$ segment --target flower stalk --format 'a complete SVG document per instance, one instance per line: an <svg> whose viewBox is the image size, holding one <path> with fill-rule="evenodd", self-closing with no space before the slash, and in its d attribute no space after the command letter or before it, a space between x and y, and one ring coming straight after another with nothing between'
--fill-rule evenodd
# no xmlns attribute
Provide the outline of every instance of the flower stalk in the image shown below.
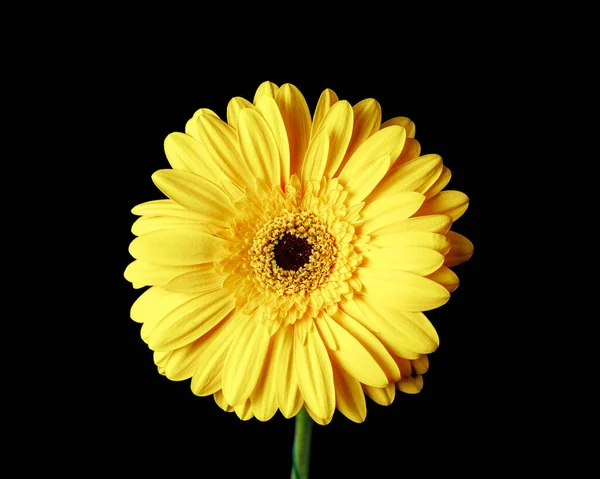
<svg viewBox="0 0 600 479"><path fill-rule="evenodd" d="M295 423L295 435L292 450L292 464L291 479L308 479L309 475L310 452L312 429L312 421L304 406L296 416Z"/></svg>

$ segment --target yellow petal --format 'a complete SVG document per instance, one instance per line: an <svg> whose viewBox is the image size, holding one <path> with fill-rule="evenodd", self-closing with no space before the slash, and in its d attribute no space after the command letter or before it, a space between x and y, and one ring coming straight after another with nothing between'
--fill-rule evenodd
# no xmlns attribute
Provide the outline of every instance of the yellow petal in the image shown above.
<svg viewBox="0 0 600 479"><path fill-rule="evenodd" d="M390 171L369 197L370 200L378 199L393 192L403 192L414 191L423 194L433 185L441 173L443 168L442 159L439 155L432 154L419 157L405 163Z"/></svg>
<svg viewBox="0 0 600 479"><path fill-rule="evenodd" d="M449 182L451 178L451 171L447 167L443 166L442 171L440 175L434 184L430 186L424 194L425 194L428 199L433 197L445 188Z"/></svg>
<svg viewBox="0 0 600 479"><path fill-rule="evenodd" d="M423 216L435 214L444 214L450 216L453 222L460 218L468 208L469 198L463 193L459 191L449 190L444 191L425 201L415 216Z"/></svg>
<svg viewBox="0 0 600 479"><path fill-rule="evenodd" d="M311 132L311 138L314 137L321 127L321 123L332 106L337 103L339 99L336 93L330 89L325 89L320 96L313 116L313 120Z"/></svg>
<svg viewBox="0 0 600 479"><path fill-rule="evenodd" d="M393 357L396 361L401 372L401 376L402 378L406 377L410 377L410 376L413 372L411 364L411 360L401 357ZM413 358L412 360L418 360L418 356L417 358Z"/></svg>
<svg viewBox="0 0 600 479"><path fill-rule="evenodd" d="M404 357L414 359L418 358L421 353L419 352L420 344L410 337L404 332L400 330L386 318L381 315L377 310L373 310L371 306L366 304L362 296L355 296L353 300L344 303L339 307L343 312L369 330L385 347L391 353Z"/></svg>
<svg viewBox="0 0 600 479"><path fill-rule="evenodd" d="M270 346L265 359L263 369L255 388L250 397L253 412L255 417L260 421L267 421L272 418L278 409L276 393L276 382L277 378L276 374L277 362L276 357L273 356L273 348Z"/></svg>
<svg viewBox="0 0 600 479"><path fill-rule="evenodd" d="M440 284L446 288L450 292L455 291L459 285L459 278L449 267L445 266L441 266L437 271L428 275L427 278L432 280Z"/></svg>
<svg viewBox="0 0 600 479"><path fill-rule="evenodd" d="M418 375L414 377L410 377L402 378L397 384L397 388L402 392L409 394L414 394L418 393L422 390L423 386L423 379L422 375Z"/></svg>
<svg viewBox="0 0 600 479"><path fill-rule="evenodd" d="M229 242L206 233L200 228L190 228L185 229L177 228L155 231L134 239L129 246L129 252L135 258L152 263L175 266L185 266L210 262L222 257Z"/></svg>
<svg viewBox="0 0 600 479"><path fill-rule="evenodd" d="M317 329L313 327L307 332L306 341L303 345L298 335L294 335L294 359L298 382L300 390L308 407L320 418L328 418L332 416L335 408L335 393L332 366L325 347Z"/></svg>
<svg viewBox="0 0 600 479"><path fill-rule="evenodd" d="M371 136L379 130L381 123L382 114L380 104L375 100L371 98L358 102L353 108L353 113L354 119L352 136L344 162L351 157L358 148Z"/></svg>
<svg viewBox="0 0 600 479"><path fill-rule="evenodd" d="M206 396L215 393L222 388L222 375L224 363L231 344L236 335L237 331L251 318L241 314L238 310L234 310L231 314L215 327L216 328L201 339L209 343L200 356L197 361L197 366L193 375L191 385L191 389L193 393L199 396Z"/></svg>
<svg viewBox="0 0 600 479"><path fill-rule="evenodd" d="M180 274L175 276L164 285L164 288L170 291L184 293L193 293L197 294L216 290L221 288L224 280L224 276L218 273L211 262L206 264L195 266L193 270L188 271L184 271Z"/></svg>
<svg viewBox="0 0 600 479"><path fill-rule="evenodd" d="M322 319L326 322L337 346L337 349L329 351L330 356L334 359L337 365L357 380L363 383L376 387L383 387L389 382L385 372L370 353L351 333L347 331L337 322L326 316ZM321 331L321 326L318 322L319 331Z"/></svg>
<svg viewBox="0 0 600 479"><path fill-rule="evenodd" d="M342 219L342 220L347 222L352 223L359 220L359 213L363 208L366 202L359 202L361 203L356 203L346 209L346 213Z"/></svg>
<svg viewBox="0 0 600 479"><path fill-rule="evenodd" d="M419 232L419 231L436 233L441 234L445 234L449 229L451 227L452 221L451 217L446 215L428 215L430 216L416 217L412 217L396 222L369 234L374 238L381 236L405 234L411 232Z"/></svg>
<svg viewBox="0 0 600 479"><path fill-rule="evenodd" d="M413 121L406 117L398 116L400 117L395 117L388 120L381 125L381 129L394 125L402 126L406 130L407 138L414 138L416 133L416 127Z"/></svg>
<svg viewBox="0 0 600 479"><path fill-rule="evenodd" d="M301 165L309 143L311 124L311 118L309 109L305 99L301 93L294 85L288 84L284 84L277 92L275 99L281 113L285 126L289 142L290 154L290 174L299 174L301 170Z"/></svg>
<svg viewBox="0 0 600 479"><path fill-rule="evenodd" d="M417 312L430 310L441 306L447 302L450 296L447 290L442 286L433 281L418 275L399 270L366 268L360 267L357 270L357 276L363 284L366 298L384 301L382 305L391 307L395 310Z"/></svg>
<svg viewBox="0 0 600 479"><path fill-rule="evenodd" d="M165 366L172 352L171 351L165 352L155 352L157 351L153 352L153 358L156 366L159 373L160 374L164 376L165 374Z"/></svg>
<svg viewBox="0 0 600 479"><path fill-rule="evenodd" d="M328 160L329 138L326 130L322 129L311 142L309 146L304 160L302 164L300 177L304 184L313 181L319 182L323 176Z"/></svg>
<svg viewBox="0 0 600 479"><path fill-rule="evenodd" d="M399 167L401 165L407 162L415 159L419 157L421 153L421 145L416 139L407 137L402 151L399 156L395 160L391 161L390 169Z"/></svg>
<svg viewBox="0 0 600 479"><path fill-rule="evenodd" d="M472 257L474 250L474 245L469 239L462 235L453 231L448 231L447 236L451 246L450 250L446 256L445 265L449 267L455 266L464 263Z"/></svg>
<svg viewBox="0 0 600 479"><path fill-rule="evenodd" d="M352 205L361 202L373 189L385 174L389 167L389 155L385 154L375 158L371 158L371 161L363 164L356 162L352 162L352 159L348 162L342 171L339 178L340 183L348 193L348 197L347 204Z"/></svg>
<svg viewBox="0 0 600 479"><path fill-rule="evenodd" d="M362 387L364 392L375 402L383 406L389 406L394 401L395 395L396 385L392 383L383 388L375 388L368 386L363 385Z"/></svg>
<svg viewBox="0 0 600 479"><path fill-rule="evenodd" d="M139 296L132 306L130 312L130 316L135 322L142 323L156 323L172 310L193 298L195 295L172 293L160 287L151 287Z"/></svg>
<svg viewBox="0 0 600 479"><path fill-rule="evenodd" d="M428 357L427 355L423 355L418 358L419 359L413 360L411 361L411 365L416 374L421 374L421 375L427 372L429 368L429 362Z"/></svg>
<svg viewBox="0 0 600 479"><path fill-rule="evenodd" d="M174 266L175 267L152 264L144 261L136 260L128 265L124 273L125 279L134 284L137 288L145 286L163 286L177 276L193 271L198 266L186 266L182 267ZM187 292L185 291L177 291L180 292Z"/></svg>
<svg viewBox="0 0 600 479"><path fill-rule="evenodd" d="M161 200L155 200L146 202L138 205L132 208L131 212L136 215L141 216L164 216L182 219L196 220L200 221L201 216L196 213L185 208L179 205L170 199L163 199Z"/></svg>
<svg viewBox="0 0 600 479"><path fill-rule="evenodd" d="M372 297L368 298L364 296L359 299L355 299L354 307L359 309L363 316L357 315L356 312L352 312L353 317L365 324L384 344L390 352L403 358L416 359L422 354L427 354L436 350L439 345L439 338L436 331L423 313L400 311L392 305L383 305L381 301Z"/></svg>
<svg viewBox="0 0 600 479"><path fill-rule="evenodd" d="M254 389L260 375L268 349L270 337L265 327L257 323L254 318L240 328L228 352L223 369L223 393L227 402L235 406L246 401Z"/></svg>
<svg viewBox="0 0 600 479"><path fill-rule="evenodd" d="M358 321L348 315L343 311L339 309L331 318L337 323L346 331L354 337L377 363L379 368L383 371L387 379L386 384L397 381L400 377L400 372L396 363L391 355L373 333L372 333Z"/></svg>
<svg viewBox="0 0 600 479"><path fill-rule="evenodd" d="M386 154L389 155L390 159L398 156L403 148L406 136L403 128L396 126L392 126L382 130L378 131L371 136L359 146L342 167L339 176L340 178L349 176L361 169L376 157ZM354 122L358 121L355 116Z"/></svg>
<svg viewBox="0 0 600 479"><path fill-rule="evenodd" d="M431 249L417 246L394 246L390 247L374 249L364 252L363 257L367 260L361 265L365 267L371 268L400 270L424 276L436 271L444 262L444 256L440 253Z"/></svg>
<svg viewBox="0 0 600 479"><path fill-rule="evenodd" d="M388 306L384 307L378 306L372 297L369 302L364 298L356 303L363 314L377 327L385 334L385 340L382 340L389 351L395 354L402 352L402 358L417 359L420 355L430 353L436 350L439 345L439 338L436 331L423 313L403 312ZM404 353L409 350L409 354ZM402 376L402 367L400 371Z"/></svg>
<svg viewBox="0 0 600 479"><path fill-rule="evenodd" d="M440 234L427 231L420 231L407 231L396 233L376 236L370 239L369 245L385 248L405 246L414 246L432 249L445 255L450 250L450 242L444 234Z"/></svg>
<svg viewBox="0 0 600 479"><path fill-rule="evenodd" d="M256 109L262 116L268 125L272 133L278 148L280 163L280 171L281 175L280 182L282 189L290 178L290 149L285 125L280 111L274 98L265 95L260 98L256 105Z"/></svg>
<svg viewBox="0 0 600 479"><path fill-rule="evenodd" d="M201 167L202 163L200 156L200 145L197 140L190 136L179 132L175 132L168 135L164 141L164 149L168 160L172 168L176 170L192 172L200 175L203 171Z"/></svg>
<svg viewBox="0 0 600 479"><path fill-rule="evenodd" d="M306 410L314 422L320 425L326 425L330 423L333 416L333 410L330 416L325 417L321 417L313 411L310 408L307 404L303 404Z"/></svg>
<svg viewBox="0 0 600 479"><path fill-rule="evenodd" d="M191 136L183 133L176 132L168 135L164 142L164 149L168 160L174 170L186 171L201 176L214 183L218 184L227 178L227 171L226 164L217 157L209 153L204 145Z"/></svg>
<svg viewBox="0 0 600 479"><path fill-rule="evenodd" d="M295 370L293 349L294 339L294 326L288 326L279 330L273 337L273 357L276 364L275 374L276 376L276 393L278 405L284 417L289 418L294 416L301 407L296 408L299 403L301 404L301 397L296 377Z"/></svg>
<svg viewBox="0 0 600 479"><path fill-rule="evenodd" d="M165 373L166 377L174 381L179 381L188 379L192 377L198 363L198 360L203 352L210 343L202 340L201 339L172 351L164 365Z"/></svg>
<svg viewBox="0 0 600 479"><path fill-rule="evenodd" d="M323 120L320 128L326 130L329 138L329 148L327 164L324 175L330 180L338 170L346 154L349 143L351 139L354 119L352 106L346 101L339 101L328 111Z"/></svg>
<svg viewBox="0 0 600 479"><path fill-rule="evenodd" d="M266 82L261 83L257 89L253 100L255 105L257 105L259 100L263 97L266 96L273 98L275 98L279 88L277 85L269 81L264 81Z"/></svg>
<svg viewBox="0 0 600 479"><path fill-rule="evenodd" d="M166 314L193 298L192 295L173 293L167 291L159 287L151 287L140 296L133 304L131 310L131 318L138 323L143 323L141 330L141 337L144 342L148 343L151 334L158 323Z"/></svg>
<svg viewBox="0 0 600 479"><path fill-rule="evenodd" d="M439 337L435 329L426 316L420 312L413 312L399 311L391 305L386 306L377 310L381 317L386 319L390 324L404 336L407 345L410 344L410 349L419 355L431 353L437 349L439 345ZM374 303L366 301L364 302L373 312ZM409 359L417 359L411 356Z"/></svg>
<svg viewBox="0 0 600 479"><path fill-rule="evenodd" d="M364 221L359 230L361 234L370 235L376 233L379 235L389 234L397 230L397 224L403 220L405 220L419 210L425 200L424 195L414 192L401 192L388 195L376 200L367 203L361 212L361 217Z"/></svg>
<svg viewBox="0 0 600 479"><path fill-rule="evenodd" d="M318 327L320 335L325 345L328 350L338 350L339 346L331 329L328 322L325 318L326 314L319 314L314 320L314 324Z"/></svg>
<svg viewBox="0 0 600 479"><path fill-rule="evenodd" d="M249 166L254 178L260 178L264 179L268 186L276 185L280 186L280 163L279 152L276 141L267 123L257 111L250 109L245 109L240 114L238 120L238 136L239 146L243 156Z"/></svg>
<svg viewBox="0 0 600 479"><path fill-rule="evenodd" d="M234 410L233 406L230 405L226 402L221 390L220 390L214 393L214 395L215 402L216 402L218 406L226 412L233 412Z"/></svg>
<svg viewBox="0 0 600 479"><path fill-rule="evenodd" d="M229 290L221 289L200 294L166 314L157 324L151 333L149 339L149 345L151 349L160 351L176 349L192 342L205 334L227 316L235 306L235 299Z"/></svg>
<svg viewBox="0 0 600 479"><path fill-rule="evenodd" d="M252 404L249 398L245 401L234 406L234 410L236 414L242 421L246 421L254 417Z"/></svg>
<svg viewBox="0 0 600 479"><path fill-rule="evenodd" d="M219 225L226 226L233 218L235 209L229 198L223 191L208 180L188 172L172 170L159 170L152 175L152 180L161 191L171 199L183 207L196 212L201 219L200 221L204 221Z"/></svg>
<svg viewBox="0 0 600 479"><path fill-rule="evenodd" d="M205 151L208 159L215 165L222 170L226 177L230 179L240 186L248 185L252 174L238 149L238 142L236 130L226 123L215 117L210 115L199 115L197 118L197 126L202 138L202 143L205 147ZM252 110L246 109L243 111L250 111Z"/></svg>
<svg viewBox="0 0 600 479"><path fill-rule="evenodd" d="M199 115L209 115L213 116L218 119L221 119L215 112L207 108L201 108L194 113L193 117L188 120L185 127L185 133L190 136L199 141L202 142L201 132L198 130L197 123L197 119Z"/></svg>
<svg viewBox="0 0 600 479"><path fill-rule="evenodd" d="M295 397L295 402L292 403L292 407L288 413L284 414L283 410L281 410L284 417L288 418L288 419L296 416L305 404L302 396L299 389L297 390L297 394Z"/></svg>
<svg viewBox="0 0 600 479"><path fill-rule="evenodd" d="M243 109L248 108L254 108L253 104L247 100L241 97L233 97L229 102L227 108L227 121L232 128L237 128L239 114Z"/></svg>
<svg viewBox="0 0 600 479"><path fill-rule="evenodd" d="M339 411L352 421L358 423L362 423L366 417L366 404L365 395L361 387L360 382L340 368L334 367L333 370L336 399L336 406Z"/></svg>
<svg viewBox="0 0 600 479"><path fill-rule="evenodd" d="M180 218L169 216L149 216L145 215L137 219L133 224L131 230L134 235L141 236L154 231L162 229L197 227L201 226L204 232L210 232L204 223L203 225L199 216L197 219Z"/></svg>

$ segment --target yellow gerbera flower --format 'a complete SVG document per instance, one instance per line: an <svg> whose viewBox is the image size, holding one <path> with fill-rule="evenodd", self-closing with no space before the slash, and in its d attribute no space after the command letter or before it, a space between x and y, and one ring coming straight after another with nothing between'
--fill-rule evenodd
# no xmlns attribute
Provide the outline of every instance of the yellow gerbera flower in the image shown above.
<svg viewBox="0 0 600 479"><path fill-rule="evenodd" d="M443 191L451 177L438 154L421 155L413 121L400 116L381 123L381 107L374 99L366 99L352 106L327 88L321 95L312 119L305 98L294 85L265 82L257 89L253 103L237 96L228 103L226 123L209 109L198 110L186 125L185 133L172 133L165 139L165 152L172 169L159 170L151 178L167 198L137 205L132 211L141 217L131 227L136 237L128 249L135 260L124 273L135 288L150 286L131 307L131 318L142 324L141 337L152 349L159 372L176 381L191 378L191 390L198 396L212 395L223 410L236 412L241 419L269 420L279 409L285 417L295 416L304 405L316 423L329 424L336 408L354 422L363 422L366 416L365 394L381 405L390 405L397 389L410 394L421 390L429 354L439 346L438 334L423 312L443 305L458 285L458 277L448 268L468 260L474 251L471 241L449 229L468 207L468 196L458 191Z"/></svg>

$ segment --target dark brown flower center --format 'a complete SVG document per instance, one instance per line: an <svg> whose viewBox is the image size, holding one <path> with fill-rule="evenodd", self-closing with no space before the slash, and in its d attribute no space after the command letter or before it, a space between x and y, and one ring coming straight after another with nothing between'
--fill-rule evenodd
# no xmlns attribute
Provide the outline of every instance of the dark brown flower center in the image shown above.
<svg viewBox="0 0 600 479"><path fill-rule="evenodd" d="M279 295L309 294L327 281L335 265L339 253L335 238L329 231L327 224L313 213L303 212L286 212L266 223L256 231L247 257L255 279L260 286L275 292Z"/></svg>
<svg viewBox="0 0 600 479"><path fill-rule="evenodd" d="M287 233L286 232L274 247L273 251L275 260L278 266L284 270L296 271L309 262L312 251L312 247L307 240Z"/></svg>

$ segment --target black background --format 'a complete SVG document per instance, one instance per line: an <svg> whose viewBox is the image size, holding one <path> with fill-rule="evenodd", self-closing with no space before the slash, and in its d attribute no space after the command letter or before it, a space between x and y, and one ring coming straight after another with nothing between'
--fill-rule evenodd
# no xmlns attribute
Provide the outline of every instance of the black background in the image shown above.
<svg viewBox="0 0 600 479"><path fill-rule="evenodd" d="M199 398L190 393L189 380L175 383L158 374L152 360L152 353L139 337L140 325L129 319L129 309L139 294L121 275L131 259L127 251L134 217L129 209L142 202L163 197L149 179L154 170L169 167L163 149L163 138L172 131L181 131L196 109L206 107L225 119L227 102L235 95L251 100L260 82L294 83L304 93L312 113L322 90L329 87L352 104L370 96L381 103L384 121L394 116L407 116L415 122L423 153L439 153L453 173L448 189L462 190L472 199L468 210L453 228L475 243L475 255L469 262L454 269L462 283L445 306L427 314L440 334L441 347L430 357L430 367L422 393L414 396L398 393L392 406L382 407L367 399L367 420L356 425L337 412L329 426L313 426L311 477L352 477L357 474L396 477L413 468L425 474L429 471L464 471L472 466L471 458L486 447L480 435L488 416L480 387L483 335L480 324L486 320L480 304L484 285L480 277L482 249L480 238L480 191L485 157L477 142L477 131L481 131L486 98L478 86L480 79L467 64L433 63L417 68L408 61L402 67L361 59L351 65L331 65L327 70L304 68L304 64L232 67L223 70L216 64L204 69L195 64L171 69L168 60L153 59L147 62L121 54L118 62L104 78L106 90L99 95L98 107L103 113L102 142L107 149L103 167L111 173L105 188L106 204L105 255L111 259L98 267L108 271L109 282L103 286L110 300L95 299L104 314L98 337L102 350L92 352L98 367L92 393L98 400L80 412L83 429L92 436L103 435L108 438L94 447L100 454L94 464L114 468L143 467L153 471L171 471L182 468L200 477L212 477L219 468L224 477L288 477L295 422L278 414L265 424L253 419L244 423L233 413L222 412L211 397Z"/></svg>

